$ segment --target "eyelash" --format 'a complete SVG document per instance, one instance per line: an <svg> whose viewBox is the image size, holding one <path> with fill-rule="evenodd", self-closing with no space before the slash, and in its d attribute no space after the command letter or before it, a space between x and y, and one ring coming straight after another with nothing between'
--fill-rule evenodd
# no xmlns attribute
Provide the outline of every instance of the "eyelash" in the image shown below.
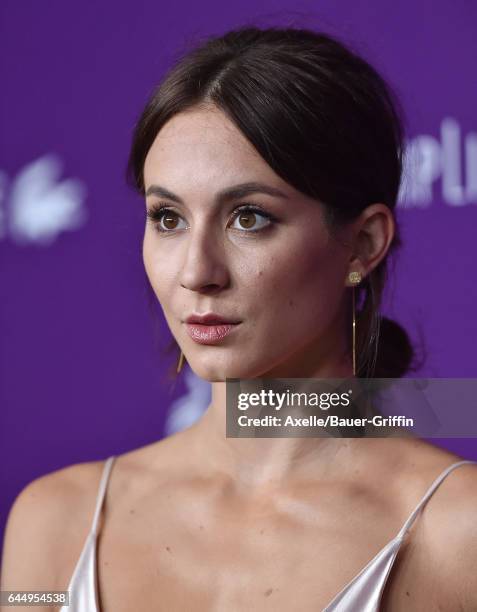
<svg viewBox="0 0 477 612"><path fill-rule="evenodd" d="M258 206L250 204L245 204L233 210L231 223L233 223L241 213L246 212L256 213L268 219L271 223L257 230L248 230L246 229L238 230L247 233L258 233L267 229L271 226L272 223L277 221L277 218L273 215L265 211ZM168 206L164 204L154 204L146 211L146 217L150 220L157 231L163 233L171 233L175 231L174 229L166 230L160 227L160 223L167 212L171 212L179 217L179 214Z"/></svg>

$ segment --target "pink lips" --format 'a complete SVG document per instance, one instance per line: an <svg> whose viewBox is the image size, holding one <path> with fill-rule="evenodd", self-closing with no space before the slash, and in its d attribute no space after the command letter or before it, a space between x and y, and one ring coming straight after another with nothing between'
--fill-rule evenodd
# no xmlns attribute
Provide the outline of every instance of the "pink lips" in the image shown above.
<svg viewBox="0 0 477 612"><path fill-rule="evenodd" d="M231 332L241 322L229 320L213 313L208 313L203 315L195 314L188 317L185 322L187 331L190 337L196 342L202 344L214 344L219 342Z"/></svg>
<svg viewBox="0 0 477 612"><path fill-rule="evenodd" d="M186 328L189 335L193 340L201 344L213 344L223 339L238 324L205 325L191 323L187 323Z"/></svg>

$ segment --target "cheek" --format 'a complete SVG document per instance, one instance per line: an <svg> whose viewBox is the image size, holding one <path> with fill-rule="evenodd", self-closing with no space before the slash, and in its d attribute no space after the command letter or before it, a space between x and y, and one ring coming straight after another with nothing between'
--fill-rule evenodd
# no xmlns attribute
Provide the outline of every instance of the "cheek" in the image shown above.
<svg viewBox="0 0 477 612"><path fill-rule="evenodd" d="M288 333L301 335L300 330L306 335L311 328L317 331L328 325L335 312L343 291L342 273L343 263L333 246L328 243L321 247L315 240L310 243L302 244L273 254L269 258L266 266L262 266L257 275L258 304L266 305L262 320L270 335L270 328L279 329L284 334Z"/></svg>
<svg viewBox="0 0 477 612"><path fill-rule="evenodd" d="M160 302L163 308L167 308L167 296L171 296L171 288L175 278L173 270L170 265L171 259L164 250L158 247L157 242L151 231L145 233L142 249L142 254L145 271L156 296Z"/></svg>

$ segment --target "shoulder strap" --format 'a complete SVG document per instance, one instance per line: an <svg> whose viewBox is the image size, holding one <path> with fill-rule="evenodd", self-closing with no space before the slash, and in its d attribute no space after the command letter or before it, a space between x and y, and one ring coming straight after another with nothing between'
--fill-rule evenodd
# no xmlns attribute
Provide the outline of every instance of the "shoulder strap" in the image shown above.
<svg viewBox="0 0 477 612"><path fill-rule="evenodd" d="M96 504L92 526L91 533L96 534L99 518L103 503L112 466L116 456L110 456L105 462L99 486L97 497Z"/></svg>
<svg viewBox="0 0 477 612"><path fill-rule="evenodd" d="M427 501L432 495L442 482L448 475L452 471L456 468L464 464L471 463L477 464L477 461L467 460L462 460L451 465L447 468L436 478L411 514L403 526L396 538L403 537L414 522L419 512Z"/></svg>

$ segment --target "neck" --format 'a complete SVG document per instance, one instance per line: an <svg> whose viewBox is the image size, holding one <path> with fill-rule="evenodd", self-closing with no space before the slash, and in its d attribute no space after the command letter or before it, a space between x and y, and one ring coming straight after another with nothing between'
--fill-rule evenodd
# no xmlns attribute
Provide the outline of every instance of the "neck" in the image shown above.
<svg viewBox="0 0 477 612"><path fill-rule="evenodd" d="M196 432L196 450L198 459L202 465L215 473L219 472L240 486L259 491L273 487L284 486L300 480L314 478L333 479L340 478L347 471L354 472L356 465L356 456L373 443L370 439L348 438L314 437L236 438L226 437L226 382L212 382L212 400L199 422L194 425ZM352 378L352 367L341 359L318 368L308 374L307 378ZM266 378L278 377L267 374Z"/></svg>

